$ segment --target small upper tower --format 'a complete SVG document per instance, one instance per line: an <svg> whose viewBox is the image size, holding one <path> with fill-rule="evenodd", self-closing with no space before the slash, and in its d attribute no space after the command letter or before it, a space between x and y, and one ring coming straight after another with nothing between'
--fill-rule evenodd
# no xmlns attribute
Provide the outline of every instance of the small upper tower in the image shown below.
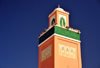
<svg viewBox="0 0 100 68"><path fill-rule="evenodd" d="M58 4L58 8L57 8L50 14L49 15L49 27L53 25L54 25L54 22L55 24L56 22L57 26L65 27L69 27L69 12L65 11L61 8L60 7Z"/></svg>

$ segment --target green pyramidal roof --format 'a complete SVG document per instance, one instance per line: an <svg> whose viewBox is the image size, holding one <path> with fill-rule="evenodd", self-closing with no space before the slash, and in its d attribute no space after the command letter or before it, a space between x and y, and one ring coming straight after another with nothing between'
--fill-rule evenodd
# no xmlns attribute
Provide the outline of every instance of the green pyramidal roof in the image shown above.
<svg viewBox="0 0 100 68"><path fill-rule="evenodd" d="M43 35L39 38L39 45L41 43L53 34L55 33L56 34L66 37L74 39L80 41L80 34L77 33L63 28L56 26L53 27L49 30Z"/></svg>

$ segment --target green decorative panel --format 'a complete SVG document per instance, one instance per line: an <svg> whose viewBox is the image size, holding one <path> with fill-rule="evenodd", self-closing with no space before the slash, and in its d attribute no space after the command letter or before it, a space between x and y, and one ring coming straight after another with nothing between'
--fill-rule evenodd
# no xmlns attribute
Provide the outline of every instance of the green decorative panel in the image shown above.
<svg viewBox="0 0 100 68"><path fill-rule="evenodd" d="M78 40L80 40L80 34L77 34L77 33L63 28L56 26L54 26L54 32L57 34L67 37Z"/></svg>
<svg viewBox="0 0 100 68"><path fill-rule="evenodd" d="M65 21L63 17L61 17L60 19L60 23L61 27L62 25L65 26Z"/></svg>

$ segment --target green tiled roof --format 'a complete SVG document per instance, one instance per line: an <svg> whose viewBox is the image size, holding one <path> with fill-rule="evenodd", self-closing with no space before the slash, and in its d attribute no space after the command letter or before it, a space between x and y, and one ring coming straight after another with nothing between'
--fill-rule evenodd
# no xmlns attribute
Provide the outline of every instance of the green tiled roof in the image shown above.
<svg viewBox="0 0 100 68"><path fill-rule="evenodd" d="M67 37L78 40L80 40L80 34L77 34L77 33L63 28L56 26L54 26L54 32L57 34Z"/></svg>

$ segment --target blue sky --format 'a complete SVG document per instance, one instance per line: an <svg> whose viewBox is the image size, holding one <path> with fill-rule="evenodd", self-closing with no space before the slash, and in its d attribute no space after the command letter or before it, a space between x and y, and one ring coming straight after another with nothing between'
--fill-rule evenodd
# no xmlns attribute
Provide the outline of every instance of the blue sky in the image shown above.
<svg viewBox="0 0 100 68"><path fill-rule="evenodd" d="M79 29L81 32L81 44L82 62L82 67L85 68L100 68L100 35L99 37L100 33L100 0L0 0L0 68L38 68L38 46L39 42L38 35L42 33L44 29L47 29L48 27L48 16L54 9L58 7L58 3L59 4L61 8L62 8L70 13L69 19L70 27L74 28L75 29Z"/></svg>

